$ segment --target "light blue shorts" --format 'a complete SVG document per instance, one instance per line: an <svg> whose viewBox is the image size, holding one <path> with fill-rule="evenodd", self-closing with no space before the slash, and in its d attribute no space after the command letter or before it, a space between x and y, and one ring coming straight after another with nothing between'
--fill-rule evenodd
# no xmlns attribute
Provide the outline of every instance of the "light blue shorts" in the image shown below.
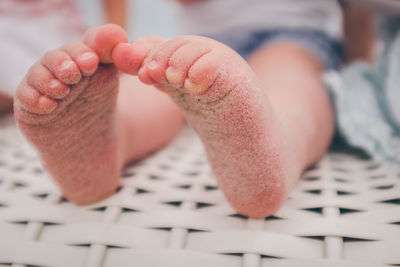
<svg viewBox="0 0 400 267"><path fill-rule="evenodd" d="M343 60L344 54L344 47L341 41L333 38L329 36L324 32L307 29L298 29L294 30L286 29L282 29L258 31L254 31L247 29L237 29L233 30L230 30L217 34L207 36L225 44L233 49L244 58L247 58L260 47L282 40L295 42L303 46L308 49L320 60L327 70L338 69Z"/></svg>

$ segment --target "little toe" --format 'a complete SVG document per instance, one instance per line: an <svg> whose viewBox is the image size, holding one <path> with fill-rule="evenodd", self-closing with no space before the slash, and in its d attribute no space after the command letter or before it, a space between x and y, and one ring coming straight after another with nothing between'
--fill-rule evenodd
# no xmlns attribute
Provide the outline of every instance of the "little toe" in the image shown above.
<svg viewBox="0 0 400 267"><path fill-rule="evenodd" d="M41 63L47 67L54 75L57 79L66 84L76 84L81 80L82 76L80 71L78 67L71 57L65 52L61 50L52 50L54 51L47 52L42 59Z"/></svg>
<svg viewBox="0 0 400 267"><path fill-rule="evenodd" d="M37 90L31 86L27 84L25 79L19 86L16 93L16 100L15 104L16 108L21 108L31 113L40 114L48 114L52 112L57 106L57 102L47 96L42 94Z"/></svg>
<svg viewBox="0 0 400 267"><path fill-rule="evenodd" d="M76 42L72 42L65 45L61 48L64 51L72 58L79 68L83 76L91 76L96 70L98 66L99 62L99 58L97 54L91 49L83 43Z"/></svg>
<svg viewBox="0 0 400 267"><path fill-rule="evenodd" d="M70 88L66 85L58 80L50 71L50 70L40 63L36 63L35 65L31 67L26 78L27 80L27 84L37 90L41 93L51 98L56 99L61 99L68 95Z"/></svg>
<svg viewBox="0 0 400 267"><path fill-rule="evenodd" d="M85 44L95 52L99 56L100 62L105 63L112 63L112 52L115 46L120 43L127 43L128 39L126 34L124 30L119 26L112 24L108 24L102 26L90 28L85 34L83 39Z"/></svg>

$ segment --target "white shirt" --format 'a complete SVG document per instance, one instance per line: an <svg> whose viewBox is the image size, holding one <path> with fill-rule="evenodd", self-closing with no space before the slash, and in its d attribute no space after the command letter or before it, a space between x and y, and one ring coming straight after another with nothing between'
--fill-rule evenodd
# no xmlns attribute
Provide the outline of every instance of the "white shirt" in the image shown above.
<svg viewBox="0 0 400 267"><path fill-rule="evenodd" d="M184 5L182 9L182 26L185 33L190 34L214 34L228 29L243 28L247 28L253 30L278 29L309 29L322 31L335 38L340 38L342 35L342 15L340 6L336 0L203 0L192 4Z"/></svg>

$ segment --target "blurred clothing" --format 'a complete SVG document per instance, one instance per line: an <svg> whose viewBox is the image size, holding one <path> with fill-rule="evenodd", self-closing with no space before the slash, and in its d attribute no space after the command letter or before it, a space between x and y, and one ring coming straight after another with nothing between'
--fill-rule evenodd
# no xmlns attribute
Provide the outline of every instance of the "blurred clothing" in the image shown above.
<svg viewBox="0 0 400 267"><path fill-rule="evenodd" d="M340 73L340 77L336 81L328 80L328 85L331 89L334 104L336 111L338 131L346 140L349 144L364 150L376 160L384 164L400 170L400 47L400 17L382 19L379 24L379 33L384 41L384 47L381 52L375 65L360 62L343 69Z"/></svg>
<svg viewBox="0 0 400 267"><path fill-rule="evenodd" d="M346 0L352 2L355 4L359 4L364 6L368 8L372 11L380 13L383 13L387 15L393 15L400 14L400 1L398 0Z"/></svg>
<svg viewBox="0 0 400 267"><path fill-rule="evenodd" d="M1 60L0 65L0 92L10 95L14 94L16 88L27 72L31 65L41 57L48 51L56 48L64 44L69 41L80 39L85 27L75 0L0 0L0 56Z"/></svg>
<svg viewBox="0 0 400 267"><path fill-rule="evenodd" d="M245 59L249 57L252 53L261 47L264 47L278 41L287 41L298 44L307 49L319 60L326 70L339 69L343 61L344 55L344 50L343 43L339 40L335 39L323 32L309 29L299 29L295 30L285 29L281 29L258 31L252 31L239 29L229 31L216 35L209 35L209 37L219 41L227 45L233 49Z"/></svg>
<svg viewBox="0 0 400 267"><path fill-rule="evenodd" d="M185 33L205 35L217 35L222 32L233 30L241 30L260 31L280 29L293 30L299 29L304 30L309 30L322 32L333 38L340 39L342 35L342 19L341 8L336 0L204 0L183 6L181 24Z"/></svg>

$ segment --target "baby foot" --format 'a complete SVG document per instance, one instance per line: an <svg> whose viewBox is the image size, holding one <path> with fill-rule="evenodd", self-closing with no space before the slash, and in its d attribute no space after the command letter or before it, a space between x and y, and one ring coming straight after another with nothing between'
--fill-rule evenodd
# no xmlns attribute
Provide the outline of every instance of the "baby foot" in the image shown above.
<svg viewBox="0 0 400 267"><path fill-rule="evenodd" d="M115 115L115 110L118 87L118 73L113 64L101 64L111 62L111 51L117 43L127 41L124 31L115 25L106 25L87 31L85 38L85 43L69 43L58 49L46 53L43 58L33 65L19 86L14 100L15 117L19 127L28 140L36 147L45 167L60 186L65 196L70 200L79 204L87 204L105 198L114 192L118 185L121 166L121 148L117 138L119 134L119 125Z"/></svg>
<svg viewBox="0 0 400 267"><path fill-rule="evenodd" d="M259 218L273 214L281 205L300 170L296 166L294 157L289 152L291 147L288 141L287 132L260 86L256 76L247 63L231 49L220 43L204 37L184 36L169 40L153 37L141 39L131 44L118 44L113 51L114 64L121 70L131 74L137 74L142 82L153 85L168 93L181 108L187 121L199 135L205 147L209 161L220 186L231 205L240 213L253 217Z"/></svg>

